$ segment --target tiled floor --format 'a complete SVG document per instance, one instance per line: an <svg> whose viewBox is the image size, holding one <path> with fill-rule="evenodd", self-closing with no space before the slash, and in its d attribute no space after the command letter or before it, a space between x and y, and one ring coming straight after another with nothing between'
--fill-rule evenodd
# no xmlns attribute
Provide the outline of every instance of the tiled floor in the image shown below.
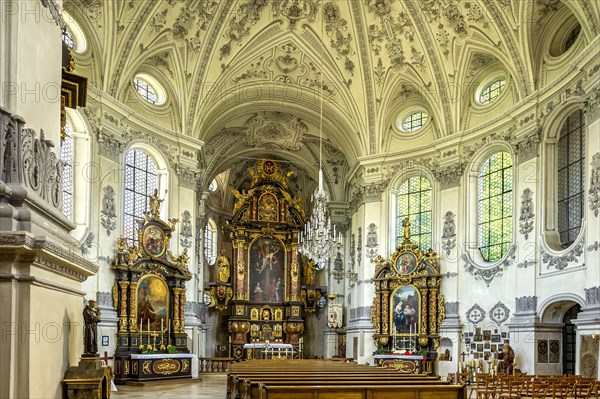
<svg viewBox="0 0 600 399"><path fill-rule="evenodd" d="M205 399L225 399L226 395L226 374L203 374L201 380L187 380L183 382L165 383L163 382L153 386L137 387L122 385L117 386L118 392L111 392L111 398L168 398Z"/></svg>

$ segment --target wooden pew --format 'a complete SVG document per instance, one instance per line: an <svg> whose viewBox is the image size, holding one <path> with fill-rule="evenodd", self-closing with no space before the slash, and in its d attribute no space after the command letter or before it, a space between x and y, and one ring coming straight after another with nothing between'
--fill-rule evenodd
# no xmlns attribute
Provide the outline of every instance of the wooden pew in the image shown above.
<svg viewBox="0 0 600 399"><path fill-rule="evenodd" d="M260 383L259 387L260 393L259 399L387 399L391 398L398 399L467 399L467 388L463 385L424 385L420 384L410 385L366 385L359 384L342 386L336 385L315 385L311 386L299 385L269 385Z"/></svg>
<svg viewBox="0 0 600 399"><path fill-rule="evenodd" d="M353 377L343 376L320 377L316 376L308 379L296 379L292 378L282 379L274 379L270 377L258 380L243 379L239 385L239 399L257 399L260 395L259 387L261 383L269 386L280 385L309 386L332 385L345 387L349 385L363 384L366 385L412 385L416 384L439 385L449 385L449 382L433 379L424 380L419 378L400 378L396 379L385 376Z"/></svg>
<svg viewBox="0 0 600 399"><path fill-rule="evenodd" d="M261 383L259 387L260 394L259 399L387 399L391 398L398 399L467 399L466 395L467 391L465 385L425 385L421 384L397 385L356 384L343 386L335 385L315 385L311 386L297 385L270 385Z"/></svg>

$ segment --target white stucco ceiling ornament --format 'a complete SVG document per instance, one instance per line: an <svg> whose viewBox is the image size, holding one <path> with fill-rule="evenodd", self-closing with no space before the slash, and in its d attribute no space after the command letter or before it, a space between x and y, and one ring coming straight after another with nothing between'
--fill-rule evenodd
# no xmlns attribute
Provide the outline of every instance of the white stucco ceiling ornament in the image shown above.
<svg viewBox="0 0 600 399"><path fill-rule="evenodd" d="M266 144L275 144L286 150L297 151L301 148L300 144L303 136L307 133L308 129L307 125L295 115L283 112L268 112L262 111L255 114L250 118L246 122L247 135L246 144L252 147L260 147Z"/></svg>

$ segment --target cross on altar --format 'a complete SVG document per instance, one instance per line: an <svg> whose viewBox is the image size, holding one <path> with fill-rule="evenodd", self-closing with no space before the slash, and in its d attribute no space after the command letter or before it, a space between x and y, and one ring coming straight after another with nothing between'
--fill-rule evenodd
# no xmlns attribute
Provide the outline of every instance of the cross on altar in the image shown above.
<svg viewBox="0 0 600 399"><path fill-rule="evenodd" d="M465 360L465 356L467 355L464 351L460 354L462 357L462 362L466 361Z"/></svg>
<svg viewBox="0 0 600 399"><path fill-rule="evenodd" d="M100 359L106 364L104 365L108 366L108 360L112 360L113 358L114 357L109 357L106 351L104 353L104 357Z"/></svg>

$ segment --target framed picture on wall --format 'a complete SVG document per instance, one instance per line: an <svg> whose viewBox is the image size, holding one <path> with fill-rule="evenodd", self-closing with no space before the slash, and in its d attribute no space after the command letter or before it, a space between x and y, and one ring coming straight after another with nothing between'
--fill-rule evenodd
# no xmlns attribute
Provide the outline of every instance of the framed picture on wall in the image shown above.
<svg viewBox="0 0 600 399"><path fill-rule="evenodd" d="M538 340L537 349L538 347L537 354L538 354L537 358L537 362L540 363L548 363L548 341L546 340Z"/></svg>
<svg viewBox="0 0 600 399"><path fill-rule="evenodd" d="M476 342L480 342L484 340L483 339L482 334L475 334L474 338L472 339Z"/></svg>
<svg viewBox="0 0 600 399"><path fill-rule="evenodd" d="M108 346L109 344L109 336L102 336L102 346Z"/></svg>
<svg viewBox="0 0 600 399"><path fill-rule="evenodd" d="M471 338L465 338L465 344L468 345L471 343Z"/></svg>
<svg viewBox="0 0 600 399"><path fill-rule="evenodd" d="M559 340L549 340L549 363L559 363L560 357L560 344Z"/></svg>
<svg viewBox="0 0 600 399"><path fill-rule="evenodd" d="M491 339L491 330L484 330L483 333L483 340L486 341L490 341Z"/></svg>
<svg viewBox="0 0 600 399"><path fill-rule="evenodd" d="M496 342L494 343L501 342L501 336L498 334L492 334L491 337L491 342Z"/></svg>

